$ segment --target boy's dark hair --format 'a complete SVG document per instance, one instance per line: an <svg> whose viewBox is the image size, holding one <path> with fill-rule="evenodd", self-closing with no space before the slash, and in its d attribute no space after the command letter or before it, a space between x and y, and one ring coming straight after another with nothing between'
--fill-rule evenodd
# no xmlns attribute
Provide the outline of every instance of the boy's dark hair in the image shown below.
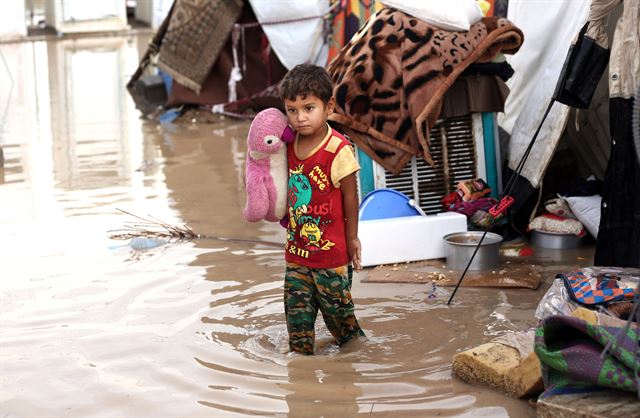
<svg viewBox="0 0 640 418"><path fill-rule="evenodd" d="M327 71L322 67L310 64L299 64L289 71L284 77L280 85L280 95L282 100L294 100L299 96L305 97L312 94L322 100L324 104L328 103L333 93L333 83Z"/></svg>

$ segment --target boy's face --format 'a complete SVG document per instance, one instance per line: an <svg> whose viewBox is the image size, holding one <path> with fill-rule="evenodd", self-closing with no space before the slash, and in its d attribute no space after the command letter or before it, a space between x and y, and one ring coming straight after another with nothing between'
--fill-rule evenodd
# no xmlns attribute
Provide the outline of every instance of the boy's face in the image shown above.
<svg viewBox="0 0 640 418"><path fill-rule="evenodd" d="M297 96L295 100L284 99L285 109L289 123L301 138L316 139L325 135L327 131L326 126L326 122L328 117L333 111L336 100L332 97L326 105L321 99L313 95L309 95L305 97Z"/></svg>

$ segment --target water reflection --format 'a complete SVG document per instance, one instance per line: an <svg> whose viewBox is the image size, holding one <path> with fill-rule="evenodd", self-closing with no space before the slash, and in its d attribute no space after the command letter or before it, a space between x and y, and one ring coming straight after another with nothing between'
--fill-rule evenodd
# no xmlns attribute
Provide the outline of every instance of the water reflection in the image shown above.
<svg viewBox="0 0 640 418"><path fill-rule="evenodd" d="M11 86L10 79L16 84L15 93L10 89L0 89L0 114L7 114L0 126L0 142L5 154L4 183L19 184L35 198L29 205L20 204L31 208L45 218L48 212L55 214L65 211L71 215L87 213L87 209L108 205L114 201L131 197L144 199L144 188L150 185L162 185L162 174L157 170L134 171L145 161L156 161L162 157L154 142L145 139L144 126L125 91L125 82L137 65L140 50L146 47L148 36L125 37L61 39L56 41L0 44L0 50L8 65L8 72L0 73L2 86ZM88 192L84 199L68 196L67 191L92 190L102 190L98 195ZM80 207L67 204L75 200Z"/></svg>
<svg viewBox="0 0 640 418"><path fill-rule="evenodd" d="M347 361L337 361L331 358L320 366L315 361L302 357L298 357L288 362L288 382L279 385L288 391L285 397L288 407L289 415L293 417L317 417L319 410L326 416L350 417L355 416L361 411L356 400L363 394L361 390L356 384L356 372L352 364Z"/></svg>
<svg viewBox="0 0 640 418"><path fill-rule="evenodd" d="M54 179L60 188L94 188L124 184L132 178L132 160L140 161L141 144L141 133L137 122L137 132L133 132L127 120L134 114L129 112L125 92L126 76L124 72L126 39L120 38L101 39L83 38L47 43L49 73L52 135L56 140L53 147Z"/></svg>

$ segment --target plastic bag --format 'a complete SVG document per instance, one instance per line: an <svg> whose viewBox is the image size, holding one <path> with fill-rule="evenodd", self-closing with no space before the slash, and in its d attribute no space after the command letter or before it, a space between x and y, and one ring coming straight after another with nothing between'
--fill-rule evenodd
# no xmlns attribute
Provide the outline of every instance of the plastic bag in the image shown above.
<svg viewBox="0 0 640 418"><path fill-rule="evenodd" d="M537 320L541 321L547 317L554 315L570 315L580 305L571 299L565 286L561 278L556 278L539 303L534 314Z"/></svg>

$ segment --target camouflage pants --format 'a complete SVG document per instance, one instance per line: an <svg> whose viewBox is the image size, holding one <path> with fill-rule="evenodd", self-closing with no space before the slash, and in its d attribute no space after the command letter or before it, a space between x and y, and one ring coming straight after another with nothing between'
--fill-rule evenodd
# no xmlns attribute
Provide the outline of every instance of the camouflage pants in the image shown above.
<svg viewBox="0 0 640 418"><path fill-rule="evenodd" d="M321 312L326 326L336 340L338 345L342 345L356 336L364 336L354 313L355 308L352 300L350 291L352 282L352 267L347 265L332 269L315 269L287 262L286 267L284 295L285 314L288 328L290 350L310 355L314 353L315 324L318 308Z"/></svg>

